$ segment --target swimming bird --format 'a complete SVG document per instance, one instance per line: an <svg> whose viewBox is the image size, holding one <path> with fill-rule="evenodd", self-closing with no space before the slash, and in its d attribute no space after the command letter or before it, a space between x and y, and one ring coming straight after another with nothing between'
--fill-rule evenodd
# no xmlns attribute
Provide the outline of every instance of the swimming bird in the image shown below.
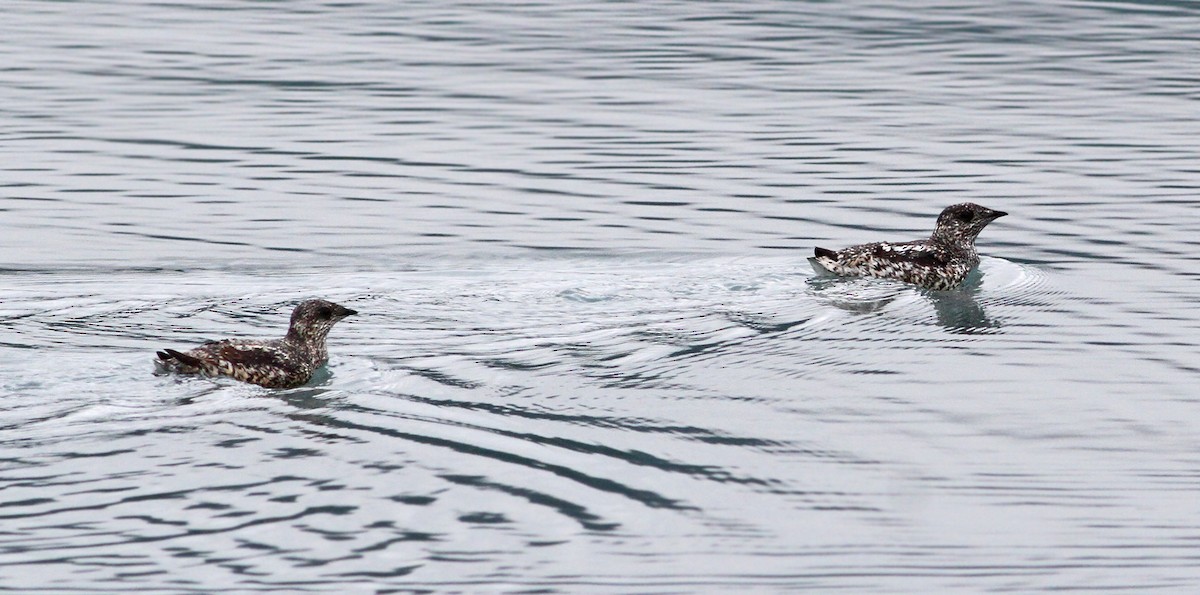
<svg viewBox="0 0 1200 595"><path fill-rule="evenodd" d="M334 324L358 311L321 299L305 300L294 308L286 336L282 339L264 340L230 339L209 342L186 352L167 349L156 352L159 359L155 362L161 370L185 374L200 374L206 376L225 376L270 388L290 388L300 386L308 382L315 371L327 362L326 337Z"/></svg>
<svg viewBox="0 0 1200 595"><path fill-rule="evenodd" d="M994 220L1008 214L971 203L962 203L946 207L939 216L934 230L929 239L898 243L882 242L857 245L837 251L816 247L811 262L822 269L840 276L866 276L895 279L936 290L951 289L961 284L971 270L979 264L979 257L974 242L982 230Z"/></svg>

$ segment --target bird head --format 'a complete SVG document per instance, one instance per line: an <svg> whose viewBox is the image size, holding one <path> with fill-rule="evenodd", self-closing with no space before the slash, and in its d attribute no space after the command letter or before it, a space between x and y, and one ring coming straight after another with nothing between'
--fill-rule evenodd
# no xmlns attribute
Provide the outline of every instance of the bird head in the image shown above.
<svg viewBox="0 0 1200 595"><path fill-rule="evenodd" d="M993 210L973 203L960 203L945 208L939 216L932 237L934 241L955 244L963 243L972 244L985 227L994 220L1008 214L1002 211Z"/></svg>

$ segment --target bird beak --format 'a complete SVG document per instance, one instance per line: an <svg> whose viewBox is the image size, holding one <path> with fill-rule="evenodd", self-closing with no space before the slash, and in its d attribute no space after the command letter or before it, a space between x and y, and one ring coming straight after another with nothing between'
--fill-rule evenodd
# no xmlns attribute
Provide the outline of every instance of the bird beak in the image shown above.
<svg viewBox="0 0 1200 595"><path fill-rule="evenodd" d="M358 314L358 311L351 309L347 308L343 308L341 314L343 317Z"/></svg>
<svg viewBox="0 0 1200 595"><path fill-rule="evenodd" d="M991 220L994 220L1009 214L1007 212L992 210L990 216Z"/></svg>

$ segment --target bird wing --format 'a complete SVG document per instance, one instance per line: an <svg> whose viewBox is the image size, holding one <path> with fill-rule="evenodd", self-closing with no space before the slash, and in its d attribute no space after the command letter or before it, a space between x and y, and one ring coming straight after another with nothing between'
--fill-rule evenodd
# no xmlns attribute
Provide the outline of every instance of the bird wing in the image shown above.
<svg viewBox="0 0 1200 595"><path fill-rule="evenodd" d="M227 340L203 345L190 353L194 355L204 354L206 359L226 362L235 367L258 367L265 366L286 367L290 362L287 352L274 343L246 342L234 340Z"/></svg>
<svg viewBox="0 0 1200 595"><path fill-rule="evenodd" d="M296 365L288 350L284 349L277 341L259 342L236 340L211 341L184 353L170 348L158 352L158 357L165 362L174 361L181 365L210 373L223 373L233 375L237 369L256 368L273 368L287 371Z"/></svg>
<svg viewBox="0 0 1200 595"><path fill-rule="evenodd" d="M945 265L947 256L926 241L915 241L900 243L873 243L854 246L835 252L819 248L814 259L823 269L839 275L859 275L893 277L905 279L915 274L919 275Z"/></svg>
<svg viewBox="0 0 1200 595"><path fill-rule="evenodd" d="M869 253L872 257L880 260L898 263L907 263L916 267L933 268L944 266L949 263L946 252L934 249L928 242L919 241L913 242L890 244L872 244Z"/></svg>

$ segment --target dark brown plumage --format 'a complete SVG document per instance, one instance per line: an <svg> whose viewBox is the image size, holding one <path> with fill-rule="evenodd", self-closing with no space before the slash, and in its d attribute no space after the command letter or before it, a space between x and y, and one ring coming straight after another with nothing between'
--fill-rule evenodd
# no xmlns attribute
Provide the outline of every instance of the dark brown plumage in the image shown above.
<svg viewBox="0 0 1200 595"><path fill-rule="evenodd" d="M168 349L157 352L157 364L162 370L185 374L199 374L207 376L225 376L270 388L289 388L303 385L311 379L313 373L327 361L326 337L331 328L340 320L357 312L334 303L318 299L303 301L293 311L287 335L283 339L265 340L231 339L209 342L186 352Z"/></svg>

